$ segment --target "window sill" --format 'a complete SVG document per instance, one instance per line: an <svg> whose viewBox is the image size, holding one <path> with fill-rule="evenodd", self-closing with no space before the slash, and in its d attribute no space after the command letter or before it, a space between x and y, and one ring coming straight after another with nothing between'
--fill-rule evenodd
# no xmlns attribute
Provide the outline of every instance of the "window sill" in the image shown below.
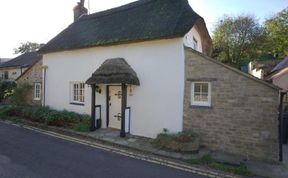
<svg viewBox="0 0 288 178"><path fill-rule="evenodd" d="M72 105L84 106L84 103L80 103L70 102L71 106Z"/></svg>
<svg viewBox="0 0 288 178"><path fill-rule="evenodd" d="M194 105L190 105L189 108L196 109L213 109L213 107L211 106L206 106Z"/></svg>
<svg viewBox="0 0 288 178"><path fill-rule="evenodd" d="M40 101L42 99L38 98L34 98L35 101Z"/></svg>

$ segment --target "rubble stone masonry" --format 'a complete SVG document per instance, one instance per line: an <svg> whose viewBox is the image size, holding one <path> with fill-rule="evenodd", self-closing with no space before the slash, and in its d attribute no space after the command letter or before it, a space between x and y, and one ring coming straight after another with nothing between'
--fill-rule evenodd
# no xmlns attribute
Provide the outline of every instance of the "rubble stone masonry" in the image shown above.
<svg viewBox="0 0 288 178"><path fill-rule="evenodd" d="M234 69L206 56L199 53L191 49L185 49L185 75L184 118L184 129L191 129L200 136L202 146L205 146L210 149L244 156L249 159L251 158L273 162L277 162L279 159L278 134L278 89L273 86ZM201 107L191 106L191 81L207 81L211 82L211 107Z"/></svg>
<svg viewBox="0 0 288 178"><path fill-rule="evenodd" d="M22 85L20 84L26 83L30 84L32 87L32 89L30 93L27 97L27 102L30 104L35 105L39 105L39 107L42 103L42 95L40 100L34 100L34 84L37 83L41 83L41 95L43 94L42 89L42 59L39 60L17 79L17 85Z"/></svg>

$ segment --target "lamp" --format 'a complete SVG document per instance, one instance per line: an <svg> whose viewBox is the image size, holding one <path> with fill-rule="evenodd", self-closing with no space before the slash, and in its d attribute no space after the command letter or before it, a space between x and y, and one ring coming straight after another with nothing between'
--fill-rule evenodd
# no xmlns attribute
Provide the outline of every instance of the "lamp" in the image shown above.
<svg viewBox="0 0 288 178"><path fill-rule="evenodd" d="M132 86L130 84L129 86L129 96L133 96L132 90Z"/></svg>
<svg viewBox="0 0 288 178"><path fill-rule="evenodd" d="M100 86L96 86L96 92L99 92L97 93L101 94L101 90Z"/></svg>

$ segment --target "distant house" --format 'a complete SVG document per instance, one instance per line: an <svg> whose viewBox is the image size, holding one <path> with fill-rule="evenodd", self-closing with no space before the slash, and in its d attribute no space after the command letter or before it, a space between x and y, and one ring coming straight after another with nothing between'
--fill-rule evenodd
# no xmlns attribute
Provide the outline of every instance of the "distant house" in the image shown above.
<svg viewBox="0 0 288 178"><path fill-rule="evenodd" d="M252 75L257 78L261 79L265 79L274 67L281 61L278 60L273 59L269 60L257 60L249 62L248 67L248 73Z"/></svg>
<svg viewBox="0 0 288 178"><path fill-rule="evenodd" d="M37 52L28 52L30 53L25 53L15 58L10 60L7 62L0 64L0 80L3 81L3 80L8 81L14 81L24 72L31 66L39 59L39 54L38 56Z"/></svg>
<svg viewBox="0 0 288 178"><path fill-rule="evenodd" d="M42 57L39 55L37 59L37 61L35 61L33 65L32 65L19 76L16 80L16 82L18 86L25 84L29 84L32 88L32 89L28 95L27 94L26 99L28 104L41 106L42 104L42 97L43 93L42 88L42 72L43 66Z"/></svg>
<svg viewBox="0 0 288 178"><path fill-rule="evenodd" d="M91 131L100 128L109 128L118 129L122 138L129 134L153 138L165 128L172 132L176 132L191 129L201 137L201 145L212 149L264 160L277 161L279 157L278 122L278 88L266 82L239 71L209 57L212 51L212 43L203 18L193 11L187 0L141 0L126 5L101 12L87 15L83 0L74 9L74 22L40 49L43 59L43 64L46 68L43 76L44 104L52 108L60 110L64 109L81 113L91 114Z"/></svg>
<svg viewBox="0 0 288 178"><path fill-rule="evenodd" d="M285 91L288 91L288 57L287 57L281 61L278 65L271 70L271 74L267 77L267 80L273 81L271 82Z"/></svg>
<svg viewBox="0 0 288 178"><path fill-rule="evenodd" d="M286 92L286 95L284 99L285 104L288 105L288 93L287 95L288 89L288 57L287 57L281 61L277 66L273 68L270 75L266 78L267 80L272 82L275 85L279 87L284 91L282 92Z"/></svg>

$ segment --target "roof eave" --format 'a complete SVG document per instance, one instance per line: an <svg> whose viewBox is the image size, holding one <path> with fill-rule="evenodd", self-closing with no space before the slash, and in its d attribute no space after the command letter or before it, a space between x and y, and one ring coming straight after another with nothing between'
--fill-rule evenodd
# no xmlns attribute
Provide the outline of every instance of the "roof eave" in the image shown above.
<svg viewBox="0 0 288 178"><path fill-rule="evenodd" d="M253 76L245 73L237 69L225 64L210 57L191 48L185 47L185 50L189 50L200 55L206 59L212 62L222 66L245 77L255 81L264 85L273 89L277 90L278 91L282 89L277 86L264 81Z"/></svg>
<svg viewBox="0 0 288 178"><path fill-rule="evenodd" d="M97 44L80 47L72 48L66 48L51 50L41 50L40 48L39 53L41 54L54 53L56 52L69 51L83 49L91 48L96 47L102 47L113 46L126 44L137 43L150 41L161 40L171 39L175 38L179 38L184 37L184 35L187 33L179 33L179 34L163 37L162 37L147 39L134 40L128 41L114 42L102 44Z"/></svg>

